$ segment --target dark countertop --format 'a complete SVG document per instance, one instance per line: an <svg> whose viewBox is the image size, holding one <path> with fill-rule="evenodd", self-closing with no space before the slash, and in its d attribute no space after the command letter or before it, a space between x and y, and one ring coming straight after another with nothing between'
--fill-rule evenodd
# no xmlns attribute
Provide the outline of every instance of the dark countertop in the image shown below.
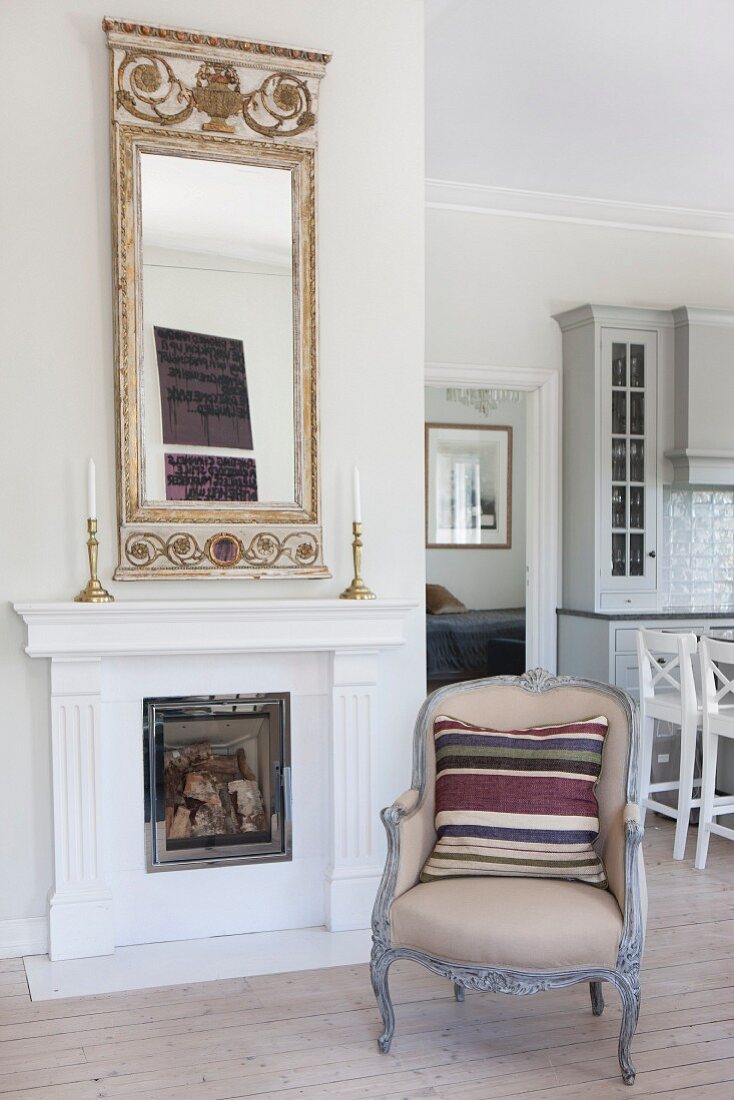
<svg viewBox="0 0 734 1100"><path fill-rule="evenodd" d="M626 620L639 621L651 621L665 619L690 620L731 620L734 624L734 608L728 609L706 607L688 608L665 607L655 610L613 610L596 612L592 611L557 608L557 614L571 616L613 621L622 621Z"/></svg>

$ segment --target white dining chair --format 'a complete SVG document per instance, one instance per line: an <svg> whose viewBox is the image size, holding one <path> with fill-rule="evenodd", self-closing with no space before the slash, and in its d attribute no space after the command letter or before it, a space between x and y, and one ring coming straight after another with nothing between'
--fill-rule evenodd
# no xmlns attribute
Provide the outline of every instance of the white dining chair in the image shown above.
<svg viewBox="0 0 734 1100"><path fill-rule="evenodd" d="M710 638L702 638L699 651L702 687L703 729L703 779L701 795L701 809L695 863L697 869L705 870L710 837L713 833L734 841L734 829L718 824L715 819L721 814L734 813L734 795L715 796L719 739L723 737L734 740L734 643Z"/></svg>
<svg viewBox="0 0 734 1100"><path fill-rule="evenodd" d="M640 761L640 796L641 818L644 824L645 810L650 809L676 820L673 858L680 861L684 857L691 810L700 806L700 797L694 797L694 786L701 786L701 781L694 778L697 733L702 721L702 709L697 697L693 666L693 658L697 650L696 634L655 631L639 628L636 633L639 679L639 695L641 738ZM680 727L680 761L678 779L669 781L650 783L656 719ZM670 806L650 796L667 791L678 791L677 806Z"/></svg>

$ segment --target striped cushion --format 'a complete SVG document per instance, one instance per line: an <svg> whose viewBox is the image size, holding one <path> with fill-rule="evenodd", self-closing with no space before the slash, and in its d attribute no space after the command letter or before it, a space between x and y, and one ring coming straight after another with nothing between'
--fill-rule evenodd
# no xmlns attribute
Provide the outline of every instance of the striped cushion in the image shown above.
<svg viewBox="0 0 734 1100"><path fill-rule="evenodd" d="M608 724L603 716L577 722L519 730L504 731L482 728L441 714L434 721L436 761L436 820L437 842L420 875L422 882L457 876L501 876L576 879L604 888L608 885L604 867L592 846L599 833L598 806L594 791L601 771L603 746Z"/></svg>

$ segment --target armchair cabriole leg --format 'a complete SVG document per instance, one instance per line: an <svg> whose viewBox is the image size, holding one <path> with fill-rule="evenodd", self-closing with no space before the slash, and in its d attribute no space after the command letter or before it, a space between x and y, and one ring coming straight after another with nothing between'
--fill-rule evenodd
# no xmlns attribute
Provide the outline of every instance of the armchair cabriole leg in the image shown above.
<svg viewBox="0 0 734 1100"><path fill-rule="evenodd" d="M389 1052L395 1028L395 1014L389 990L388 974L389 968L395 958L389 951L376 956L373 954L370 968L372 984L377 1003L383 1022L383 1031L377 1041L379 1050L383 1053Z"/></svg>
<svg viewBox="0 0 734 1100"><path fill-rule="evenodd" d="M638 978L627 975L618 974L615 980L615 984L620 994L622 1006L622 1016L618 1048L618 1056L620 1068L625 1084L630 1085L634 1084L636 1072L631 1059L630 1049L632 1040L636 1031L640 1008L640 987Z"/></svg>
<svg viewBox="0 0 734 1100"><path fill-rule="evenodd" d="M592 1012L594 1016L601 1016L603 1012L605 1005L601 982L597 981L592 981L589 986L592 1006Z"/></svg>
<svg viewBox="0 0 734 1100"><path fill-rule="evenodd" d="M465 998L465 989L460 983L454 982L453 988L454 990L454 997L457 1002L463 1002Z"/></svg>

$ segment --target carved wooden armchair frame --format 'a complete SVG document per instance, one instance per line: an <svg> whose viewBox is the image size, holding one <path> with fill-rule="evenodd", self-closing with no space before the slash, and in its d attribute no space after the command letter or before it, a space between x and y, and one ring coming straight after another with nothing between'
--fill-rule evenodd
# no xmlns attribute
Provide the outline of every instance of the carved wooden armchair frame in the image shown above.
<svg viewBox="0 0 734 1100"><path fill-rule="evenodd" d="M525 995L582 982L589 982L593 1015L601 1015L604 1005L601 982L610 982L620 993L622 1013L618 1052L621 1071L626 1085L634 1082L635 1070L629 1053L640 1011L640 967L644 941L644 882L640 875L642 828L639 818L637 779L638 721L636 705L627 693L615 687L588 680L553 676L538 668L518 677L500 677L448 686L434 693L424 703L415 726L412 788L380 814L389 839L386 864L373 911L371 977L384 1028L377 1045L383 1053L389 1051L395 1027L395 1017L388 984L389 967L399 958L410 959L453 982L456 1000L463 1000L465 989ZM629 731L624 772L626 803L620 807L623 850L619 873L623 880L623 898L615 893L622 915L622 930L615 967L531 971L460 964L408 947L391 945L391 907L395 898L417 884L420 868L401 866L401 841L406 829L420 830L420 841L426 856L435 842L432 798L428 800L428 749L432 750L432 718L444 708L451 714L451 699L490 687L508 686L535 694L553 692L561 688L580 688L611 698L623 711Z"/></svg>

